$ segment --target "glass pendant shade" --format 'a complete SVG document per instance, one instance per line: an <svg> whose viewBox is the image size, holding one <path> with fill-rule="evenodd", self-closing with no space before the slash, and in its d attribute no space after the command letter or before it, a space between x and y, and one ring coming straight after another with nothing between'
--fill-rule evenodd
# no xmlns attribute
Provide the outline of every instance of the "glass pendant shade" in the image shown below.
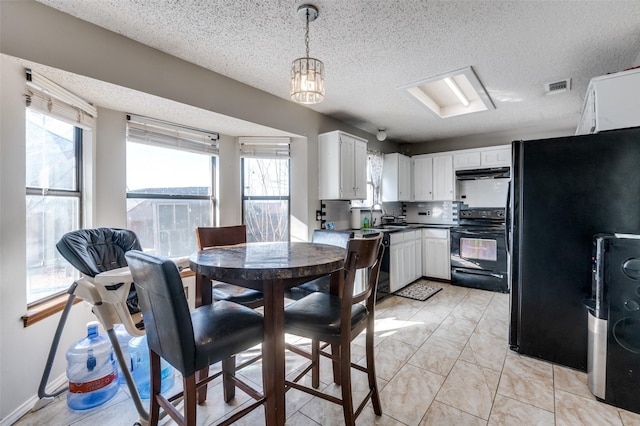
<svg viewBox="0 0 640 426"><path fill-rule="evenodd" d="M317 59L308 57L303 57L293 61L291 68L291 99L296 102L303 104L313 104L321 102L324 98L325 89L324 84L324 66L323 62Z"/></svg>

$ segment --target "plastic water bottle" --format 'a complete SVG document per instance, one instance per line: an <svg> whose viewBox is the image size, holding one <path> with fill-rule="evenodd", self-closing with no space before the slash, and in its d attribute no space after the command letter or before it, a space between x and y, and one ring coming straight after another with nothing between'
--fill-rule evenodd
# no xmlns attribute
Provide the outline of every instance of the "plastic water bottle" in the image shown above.
<svg viewBox="0 0 640 426"><path fill-rule="evenodd" d="M129 351L132 362L132 375L141 399L149 399L151 394L150 389L150 369L149 350L146 336L134 337L129 344ZM161 358L161 393L165 393L173 386L175 369L166 361Z"/></svg>
<svg viewBox="0 0 640 426"><path fill-rule="evenodd" d="M129 342L133 337L127 331L123 324L117 324L114 328L124 359L130 372L132 371L131 358L129 352ZM114 352L114 357L116 360L118 372L118 381L120 385L126 384L126 380L116 356L115 351Z"/></svg>
<svg viewBox="0 0 640 426"><path fill-rule="evenodd" d="M117 377L116 363L111 344L106 334L98 334L98 321L94 321L87 324L87 337L77 341L69 349L66 354L67 364L67 376L69 383L69 390L67 394L67 403L70 409L83 410L99 406L112 398L117 392L119 388Z"/></svg>

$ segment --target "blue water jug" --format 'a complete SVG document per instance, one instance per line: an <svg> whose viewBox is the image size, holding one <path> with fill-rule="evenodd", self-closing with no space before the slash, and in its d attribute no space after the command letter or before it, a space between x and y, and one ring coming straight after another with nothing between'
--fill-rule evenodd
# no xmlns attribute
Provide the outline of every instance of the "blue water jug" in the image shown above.
<svg viewBox="0 0 640 426"><path fill-rule="evenodd" d="M132 362L132 375L139 394L142 399L150 399L150 371L149 350L146 336L135 337L129 341L129 352ZM161 358L161 376L162 380L161 389L161 393L164 393L172 387L174 382L174 368L165 360Z"/></svg>
<svg viewBox="0 0 640 426"><path fill-rule="evenodd" d="M69 349L66 354L67 364L67 376L69 383L69 389L67 395L67 405L73 410L84 410L98 406L110 400L117 392L119 388L116 363L111 344L106 334L98 334L98 321L94 321L87 324L87 337L77 341Z"/></svg>
<svg viewBox="0 0 640 426"><path fill-rule="evenodd" d="M129 352L129 342L133 337L127 331L123 324L117 324L114 328L123 356L125 362L127 366L126 368L131 372L132 370L131 362L131 358ZM117 363L118 374L118 381L120 385L126 384L126 380L119 363ZM117 362L117 358L114 350L114 359L115 357Z"/></svg>

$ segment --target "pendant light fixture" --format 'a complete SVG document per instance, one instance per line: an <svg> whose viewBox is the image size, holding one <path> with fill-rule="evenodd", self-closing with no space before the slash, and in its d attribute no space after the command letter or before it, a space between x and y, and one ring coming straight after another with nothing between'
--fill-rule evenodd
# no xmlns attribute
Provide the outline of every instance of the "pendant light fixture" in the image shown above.
<svg viewBox="0 0 640 426"><path fill-rule="evenodd" d="M313 104L321 102L324 98L324 66L323 62L317 59L309 57L309 23L315 21L318 16L318 12L317 8L311 5L303 5L298 8L298 16L305 21L306 25L305 40L306 52L306 56L294 60L291 67L291 99L296 102L303 104Z"/></svg>

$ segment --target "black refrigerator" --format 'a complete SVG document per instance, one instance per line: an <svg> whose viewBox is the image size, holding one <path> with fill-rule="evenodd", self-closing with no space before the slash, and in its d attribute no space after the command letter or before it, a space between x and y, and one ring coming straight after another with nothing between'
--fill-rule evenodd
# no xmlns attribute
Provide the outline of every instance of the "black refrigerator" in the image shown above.
<svg viewBox="0 0 640 426"><path fill-rule="evenodd" d="M510 317L509 344L511 349L523 354L585 371L587 367L587 349L588 343L587 310L582 302L592 296L592 247L594 234L617 233L640 234L640 127L581 136L513 142L513 177L511 182L507 234L510 262Z"/></svg>

